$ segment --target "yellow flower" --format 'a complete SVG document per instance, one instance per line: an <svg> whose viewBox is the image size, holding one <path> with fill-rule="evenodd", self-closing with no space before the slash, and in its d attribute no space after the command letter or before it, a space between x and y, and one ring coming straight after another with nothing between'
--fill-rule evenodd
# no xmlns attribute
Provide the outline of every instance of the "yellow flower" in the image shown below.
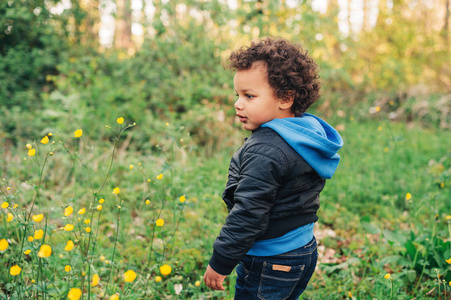
<svg viewBox="0 0 451 300"><path fill-rule="evenodd" d="M73 212L73 208L71 206L67 206L69 207L66 207L64 211L64 215L67 217L71 215Z"/></svg>
<svg viewBox="0 0 451 300"><path fill-rule="evenodd" d="M159 180L161 180L163 178L163 174L161 172L156 178Z"/></svg>
<svg viewBox="0 0 451 300"><path fill-rule="evenodd" d="M73 230L74 229L74 225L70 224L66 224L64 227L64 230L69 232Z"/></svg>
<svg viewBox="0 0 451 300"><path fill-rule="evenodd" d="M388 273L383 277L388 280L389 279L391 278L391 275Z"/></svg>
<svg viewBox="0 0 451 300"><path fill-rule="evenodd" d="M48 136L52 136L53 135L50 131L50 133L48 133Z"/></svg>
<svg viewBox="0 0 451 300"><path fill-rule="evenodd" d="M8 192L11 188L9 187L7 187Z"/></svg>
<svg viewBox="0 0 451 300"><path fill-rule="evenodd" d="M11 222L12 221L14 217L12 213L8 213L7 216L7 222Z"/></svg>
<svg viewBox="0 0 451 300"><path fill-rule="evenodd" d="M182 203L186 201L185 195L182 195L179 199L180 202Z"/></svg>
<svg viewBox="0 0 451 300"><path fill-rule="evenodd" d="M20 274L21 272L21 268L17 265L15 265L10 268L10 273L12 276L16 276Z"/></svg>
<svg viewBox="0 0 451 300"><path fill-rule="evenodd" d="M43 144L47 144L49 141L49 140L48 136L45 136L45 137L41 139L41 143Z"/></svg>
<svg viewBox="0 0 451 300"><path fill-rule="evenodd" d="M99 211L101 211L103 207L101 206L103 205L97 205L96 209Z"/></svg>
<svg viewBox="0 0 451 300"><path fill-rule="evenodd" d="M441 188L444 188L445 184L444 182L441 182L440 185Z"/></svg>
<svg viewBox="0 0 451 300"><path fill-rule="evenodd" d="M85 219L84 222L86 224L90 224L90 219Z"/></svg>
<svg viewBox="0 0 451 300"><path fill-rule="evenodd" d="M66 245L64 249L66 251L71 251L74 247L75 246L73 242L74 241L68 240Z"/></svg>
<svg viewBox="0 0 451 300"><path fill-rule="evenodd" d="M4 201L1 205L1 208L5 209L9 207L9 203L5 201L5 203Z"/></svg>
<svg viewBox="0 0 451 300"><path fill-rule="evenodd" d="M158 227L162 227L164 224L164 220L160 218L161 219L157 219L156 224Z"/></svg>
<svg viewBox="0 0 451 300"><path fill-rule="evenodd" d="M444 260L449 264L451 264L451 258L447 260Z"/></svg>
<svg viewBox="0 0 451 300"><path fill-rule="evenodd" d="M112 295L109 299L110 300L119 300L120 299L118 295L116 294Z"/></svg>
<svg viewBox="0 0 451 300"><path fill-rule="evenodd" d="M129 168L130 170L134 168L134 165L132 164L130 164Z"/></svg>
<svg viewBox="0 0 451 300"><path fill-rule="evenodd" d="M155 282L160 282L162 279L162 277L158 276L155 277Z"/></svg>
<svg viewBox="0 0 451 300"><path fill-rule="evenodd" d="M99 198L99 203L102 204L103 204L105 200L102 198L100 200Z"/></svg>
<svg viewBox="0 0 451 300"><path fill-rule="evenodd" d="M201 283L200 281L196 281L195 284L196 287L198 287L202 284Z"/></svg>
<svg viewBox="0 0 451 300"><path fill-rule="evenodd" d="M132 282L136 279L137 275L133 270L129 270L124 273L124 278L125 282Z"/></svg>
<svg viewBox="0 0 451 300"><path fill-rule="evenodd" d="M147 199L145 202L148 206L150 204L150 200Z"/></svg>
<svg viewBox="0 0 451 300"><path fill-rule="evenodd" d="M36 282L33 278L31 281L31 283L35 283Z"/></svg>
<svg viewBox="0 0 451 300"><path fill-rule="evenodd" d="M451 220L451 215L448 215L444 218L447 220Z"/></svg>
<svg viewBox="0 0 451 300"><path fill-rule="evenodd" d="M118 209L121 209L121 206L118 206Z"/></svg>
<svg viewBox="0 0 451 300"><path fill-rule="evenodd" d="M353 297L352 292L349 291L348 293L348 297L351 298Z"/></svg>
<svg viewBox="0 0 451 300"><path fill-rule="evenodd" d="M37 240L42 239L44 235L44 231L41 229L37 230L34 233L34 239Z"/></svg>
<svg viewBox="0 0 451 300"><path fill-rule="evenodd" d="M379 126L378 129L378 131L382 131L383 129L383 127Z"/></svg>
<svg viewBox="0 0 451 300"><path fill-rule="evenodd" d="M121 188L117 187L113 189L113 193L115 194L119 194L120 193L120 189Z"/></svg>
<svg viewBox="0 0 451 300"><path fill-rule="evenodd" d="M5 239L1 239L0 242L0 251L5 251L9 246L9 244L7 240Z"/></svg>
<svg viewBox="0 0 451 300"><path fill-rule="evenodd" d="M67 296L70 300L79 300L81 298L82 294L82 293L81 289L77 288L71 288Z"/></svg>
<svg viewBox="0 0 451 300"><path fill-rule="evenodd" d="M377 106L375 108L376 112L379 112L381 109L381 107Z"/></svg>
<svg viewBox="0 0 451 300"><path fill-rule="evenodd" d="M147 179L147 182L151 182L151 180L149 179Z"/></svg>
<svg viewBox="0 0 451 300"><path fill-rule="evenodd" d="M78 213L78 214L82 215L85 214L86 210L87 209L83 208L79 210Z"/></svg>
<svg viewBox="0 0 451 300"><path fill-rule="evenodd" d="M32 149L29 149L28 154L30 157L35 155L36 153L35 149L34 148L30 148Z"/></svg>
<svg viewBox="0 0 451 300"><path fill-rule="evenodd" d="M405 200L410 200L412 197L411 193L407 193L405 198L407 199Z"/></svg>
<svg viewBox="0 0 451 300"><path fill-rule="evenodd" d="M65 271L68 272L70 272L72 268L71 267L70 265L66 265L65 267Z"/></svg>
<svg viewBox="0 0 451 300"><path fill-rule="evenodd" d="M35 239L31 236L29 236L28 239L29 242L33 242L34 240Z"/></svg>
<svg viewBox="0 0 451 300"><path fill-rule="evenodd" d="M44 216L43 214L37 214L39 215L34 215L32 216L32 220L38 223L42 221Z"/></svg>
<svg viewBox="0 0 451 300"><path fill-rule="evenodd" d="M82 130L83 129L77 129L74 133L74 137L77 138L81 137L83 133Z"/></svg>
<svg viewBox="0 0 451 300"><path fill-rule="evenodd" d="M101 260L99 261L104 261L105 259L106 258L102 255L102 257L101 255L99 259Z"/></svg>
<svg viewBox="0 0 451 300"><path fill-rule="evenodd" d="M119 117L117 120L118 125L119 124L123 124L124 120L124 118L123 117Z"/></svg>
<svg viewBox="0 0 451 300"><path fill-rule="evenodd" d="M29 249L27 250L25 250L24 253L25 254L27 255L31 253L31 250Z"/></svg>
<svg viewBox="0 0 451 300"><path fill-rule="evenodd" d="M52 250L50 246L45 244L43 244L40 248L39 253L38 251L38 256L42 258L46 258L50 256L52 254Z"/></svg>
<svg viewBox="0 0 451 300"><path fill-rule="evenodd" d="M165 276L170 274L172 270L172 269L169 265L165 264L166 265L160 266L159 270L160 268L160 273Z"/></svg>
<svg viewBox="0 0 451 300"><path fill-rule="evenodd" d="M26 144L26 148L29 149L33 148L32 147L32 145L30 144Z"/></svg>
<svg viewBox="0 0 451 300"><path fill-rule="evenodd" d="M92 281L91 284L93 287L98 285L98 284L100 280L100 278L98 274L94 274L92 277Z"/></svg>
<svg viewBox="0 0 451 300"><path fill-rule="evenodd" d="M90 227L86 227L85 230L88 234L89 233L91 232L91 228Z"/></svg>
<svg viewBox="0 0 451 300"><path fill-rule="evenodd" d="M13 207L13 208L17 208L18 206L18 204L14 204Z"/></svg>

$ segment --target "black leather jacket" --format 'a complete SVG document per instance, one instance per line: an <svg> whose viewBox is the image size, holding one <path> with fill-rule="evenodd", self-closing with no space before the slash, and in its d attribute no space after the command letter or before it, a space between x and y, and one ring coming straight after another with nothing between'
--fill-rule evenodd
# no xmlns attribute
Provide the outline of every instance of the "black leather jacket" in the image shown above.
<svg viewBox="0 0 451 300"><path fill-rule="evenodd" d="M255 241L279 237L294 229L318 220L316 212L319 208L319 194L325 186L325 179L321 178L305 161L301 156L287 144L283 138L270 128L257 128L232 157L230 165L227 185L223 197L229 212L222 230L213 245L214 251L209 263L214 270L223 275L228 275L253 245Z"/></svg>

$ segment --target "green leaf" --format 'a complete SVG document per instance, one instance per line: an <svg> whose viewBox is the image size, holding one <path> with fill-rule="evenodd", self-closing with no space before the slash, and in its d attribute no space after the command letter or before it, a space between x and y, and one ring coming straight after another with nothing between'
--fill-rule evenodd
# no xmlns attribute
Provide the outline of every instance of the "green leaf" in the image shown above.
<svg viewBox="0 0 451 300"><path fill-rule="evenodd" d="M371 223L364 221L365 222L361 222L361 224L364 230L370 234L376 234L380 233L380 229L375 225Z"/></svg>

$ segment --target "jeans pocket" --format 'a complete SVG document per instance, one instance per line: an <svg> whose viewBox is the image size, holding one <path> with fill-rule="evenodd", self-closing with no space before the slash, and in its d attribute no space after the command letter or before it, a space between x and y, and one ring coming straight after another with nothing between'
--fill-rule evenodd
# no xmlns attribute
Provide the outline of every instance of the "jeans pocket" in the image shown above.
<svg viewBox="0 0 451 300"><path fill-rule="evenodd" d="M274 264L267 262L263 262L263 265L258 292L258 297L263 300L278 299L282 300L289 298L302 276L305 267L305 265L299 265L291 266Z"/></svg>

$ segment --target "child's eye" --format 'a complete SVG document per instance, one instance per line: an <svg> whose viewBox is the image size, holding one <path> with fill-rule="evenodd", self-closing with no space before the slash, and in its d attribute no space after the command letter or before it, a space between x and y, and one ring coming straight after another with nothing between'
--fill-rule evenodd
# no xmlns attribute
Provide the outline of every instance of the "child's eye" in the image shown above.
<svg viewBox="0 0 451 300"><path fill-rule="evenodd" d="M246 93L246 97L250 99L252 99L254 96L247 94Z"/></svg>

